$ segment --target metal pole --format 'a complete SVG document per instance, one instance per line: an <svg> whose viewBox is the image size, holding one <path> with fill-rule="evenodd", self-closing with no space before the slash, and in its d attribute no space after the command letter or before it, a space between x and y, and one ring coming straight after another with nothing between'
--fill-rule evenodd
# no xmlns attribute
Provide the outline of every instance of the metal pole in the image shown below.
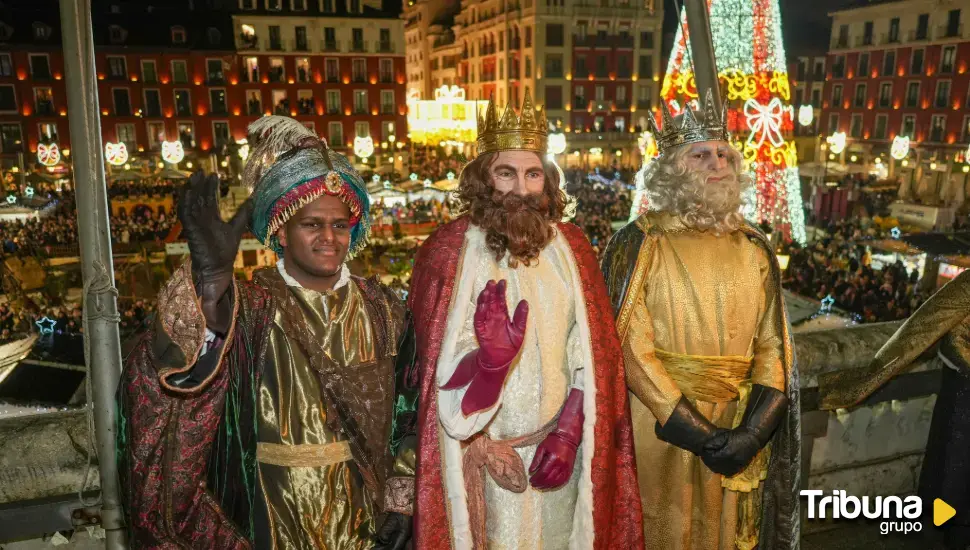
<svg viewBox="0 0 970 550"><path fill-rule="evenodd" d="M118 326L117 292L115 288L103 157L91 14L91 0L61 0L60 7L70 130L73 150L78 226L84 285L85 347L90 351L87 358L93 391L93 407L102 497L101 521L106 533L106 550L122 550L127 548L123 523L115 447L116 434L115 393L120 377L122 364Z"/></svg>
<svg viewBox="0 0 970 550"><path fill-rule="evenodd" d="M700 97L699 102L703 107L707 89L713 92L716 112L721 112L721 99L718 81L718 75L707 0L684 0L686 10L688 30L696 87Z"/></svg>

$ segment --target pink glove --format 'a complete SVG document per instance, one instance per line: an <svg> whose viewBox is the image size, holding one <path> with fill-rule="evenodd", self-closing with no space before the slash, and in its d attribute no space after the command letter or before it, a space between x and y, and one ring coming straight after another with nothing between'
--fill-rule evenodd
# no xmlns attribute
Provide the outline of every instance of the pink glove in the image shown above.
<svg viewBox="0 0 970 550"><path fill-rule="evenodd" d="M506 280L489 281L479 296L474 317L474 328L480 348L467 354L460 362L453 375L440 389L449 390L458 389L470 384L462 400L462 411L465 416L490 408L497 402L512 362L518 354L524 338L528 314L528 303L524 300L520 301L510 322L506 300Z"/></svg>
<svg viewBox="0 0 970 550"><path fill-rule="evenodd" d="M536 489L555 489L565 484L572 475L578 447L581 442L584 419L583 407L584 395L582 390L572 389L560 414L556 430L549 434L538 447L529 469L531 486Z"/></svg>

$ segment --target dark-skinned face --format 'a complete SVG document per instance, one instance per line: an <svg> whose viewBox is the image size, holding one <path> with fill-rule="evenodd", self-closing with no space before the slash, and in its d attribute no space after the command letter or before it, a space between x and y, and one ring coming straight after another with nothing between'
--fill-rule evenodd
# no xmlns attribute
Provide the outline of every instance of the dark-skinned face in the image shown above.
<svg viewBox="0 0 970 550"><path fill-rule="evenodd" d="M337 197L325 195L297 211L277 233L278 240L284 249L284 257L288 267L294 267L307 276L317 278L328 278L338 275L347 255L350 242L350 208ZM300 278L297 273L292 273L293 277Z"/></svg>

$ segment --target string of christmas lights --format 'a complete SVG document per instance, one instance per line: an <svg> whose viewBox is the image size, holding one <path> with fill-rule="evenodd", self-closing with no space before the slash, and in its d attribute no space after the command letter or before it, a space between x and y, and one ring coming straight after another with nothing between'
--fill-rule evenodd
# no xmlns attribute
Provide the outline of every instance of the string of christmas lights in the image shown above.
<svg viewBox="0 0 970 550"><path fill-rule="evenodd" d="M782 37L780 13L777 0L708 0L714 44L722 93L726 95L729 109L728 122L729 131L738 139L735 143L756 179L755 204L744 211L752 222L768 222L785 236L804 244L806 239L796 149L790 137L793 127L794 111L790 103L790 89ZM686 29L686 13L681 13L682 23L678 29L660 95L676 113L680 111L679 102L694 99L698 96L690 58L689 36L683 36Z"/></svg>

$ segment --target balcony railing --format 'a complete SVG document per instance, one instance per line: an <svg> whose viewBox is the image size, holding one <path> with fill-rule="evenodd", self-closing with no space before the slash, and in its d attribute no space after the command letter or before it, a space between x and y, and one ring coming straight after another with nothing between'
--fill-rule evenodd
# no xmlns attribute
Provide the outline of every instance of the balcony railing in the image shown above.
<svg viewBox="0 0 970 550"><path fill-rule="evenodd" d="M908 32L908 42L928 40L928 30L924 28Z"/></svg>
<svg viewBox="0 0 970 550"><path fill-rule="evenodd" d="M368 114L368 112L366 106L356 105L355 105L353 109L353 114L358 115L364 115Z"/></svg>
<svg viewBox="0 0 970 550"><path fill-rule="evenodd" d="M392 104L382 104L380 109L380 113L383 114L394 114L394 105Z"/></svg>
<svg viewBox="0 0 970 550"><path fill-rule="evenodd" d="M367 81L366 76L366 74L362 72L355 72L352 76L352 82L357 83L364 83Z"/></svg>
<svg viewBox="0 0 970 550"><path fill-rule="evenodd" d="M384 72L383 71L380 75L379 79L381 83L392 83L393 81L393 74Z"/></svg>
<svg viewBox="0 0 970 550"><path fill-rule="evenodd" d="M855 46L858 47L869 46L873 45L872 35L863 35L865 36L856 37L855 42Z"/></svg>
<svg viewBox="0 0 970 550"><path fill-rule="evenodd" d="M940 25L937 29L936 36L938 39L959 38L963 36L963 24L957 25Z"/></svg>
<svg viewBox="0 0 970 550"><path fill-rule="evenodd" d="M338 41L334 40L326 40L326 39L321 42L321 47L322 51L327 52L335 52L339 51Z"/></svg>
<svg viewBox="0 0 970 550"><path fill-rule="evenodd" d="M293 43L293 47L294 51L309 51L309 48L307 39L305 37L301 39L294 39Z"/></svg>
<svg viewBox="0 0 970 550"><path fill-rule="evenodd" d="M834 42L832 46L833 49L840 48L848 48L848 37L844 36L839 36Z"/></svg>
<svg viewBox="0 0 970 550"><path fill-rule="evenodd" d="M882 33L880 43L883 44L895 44L900 42L899 35L898 31L895 33Z"/></svg>
<svg viewBox="0 0 970 550"><path fill-rule="evenodd" d="M326 112L329 115L338 115L340 114L340 110L339 106L332 106L332 105L327 107Z"/></svg>
<svg viewBox="0 0 970 550"><path fill-rule="evenodd" d="M211 114L214 115L228 115L228 110L226 104L218 104L213 106L212 105Z"/></svg>
<svg viewBox="0 0 970 550"><path fill-rule="evenodd" d="M162 117L161 109L159 105L147 104L145 110L145 117Z"/></svg>
<svg viewBox="0 0 970 550"><path fill-rule="evenodd" d="M382 53L389 53L393 51L393 44L390 42L378 42L377 47L377 52Z"/></svg>
<svg viewBox="0 0 970 550"><path fill-rule="evenodd" d="M351 41L351 52L367 52L367 45L366 41Z"/></svg>
<svg viewBox="0 0 970 550"><path fill-rule="evenodd" d="M282 41L280 40L272 40L272 38L269 42L268 49L274 51L281 51L283 50Z"/></svg>
<svg viewBox="0 0 970 550"><path fill-rule="evenodd" d="M260 102L253 102L248 104L247 111L249 115L260 115L263 113L262 108Z"/></svg>
<svg viewBox="0 0 970 550"><path fill-rule="evenodd" d="M116 106L114 112L115 116L131 116L132 112L130 106L126 106ZM43 109L38 104L38 115L53 114L53 109L50 107Z"/></svg>

